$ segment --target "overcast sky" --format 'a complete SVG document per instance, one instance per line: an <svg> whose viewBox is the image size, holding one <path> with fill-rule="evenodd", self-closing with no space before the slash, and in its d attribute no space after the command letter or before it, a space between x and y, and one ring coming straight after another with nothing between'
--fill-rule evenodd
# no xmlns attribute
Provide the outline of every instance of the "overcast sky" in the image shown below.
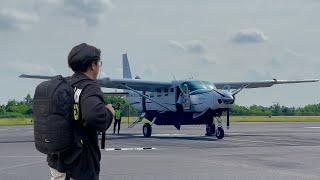
<svg viewBox="0 0 320 180"><path fill-rule="evenodd" d="M35 86L41 81L17 78L20 73L27 73L49 75L61 74L68 75L72 73L67 66L67 55L72 47L82 42L86 42L96 46L102 50L103 70L103 76L121 78L121 54L127 50L133 74L140 75L143 79L154 80L171 81L174 77L178 79L186 79L191 78L208 80L213 82L230 81L247 81L273 79L303 79L320 78L320 48L320 1L314 0L199 0L83 0L1 0L0 5L0 79L1 83L0 96L0 104L6 103L8 99L16 99L20 100L28 93L33 94ZM307 104L314 104L320 102L319 83L311 84L281 85L262 89L246 90L238 94L236 103L242 105L250 105L255 104L268 106L276 102L288 106L303 106Z"/></svg>

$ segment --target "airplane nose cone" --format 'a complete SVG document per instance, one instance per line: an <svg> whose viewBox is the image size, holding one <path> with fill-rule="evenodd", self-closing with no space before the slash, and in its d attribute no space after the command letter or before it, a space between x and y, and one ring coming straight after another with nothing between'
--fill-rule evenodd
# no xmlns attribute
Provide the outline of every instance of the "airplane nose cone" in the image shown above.
<svg viewBox="0 0 320 180"><path fill-rule="evenodd" d="M226 104L233 104L235 100L234 96L230 93L224 93L224 97L221 98L223 103Z"/></svg>

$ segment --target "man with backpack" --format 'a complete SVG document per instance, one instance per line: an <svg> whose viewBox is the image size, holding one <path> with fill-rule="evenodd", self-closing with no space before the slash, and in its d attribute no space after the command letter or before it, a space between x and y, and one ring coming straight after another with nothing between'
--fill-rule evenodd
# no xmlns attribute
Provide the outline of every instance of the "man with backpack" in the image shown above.
<svg viewBox="0 0 320 180"><path fill-rule="evenodd" d="M50 168L52 180L63 180L71 178L77 180L99 180L101 154L98 143L98 132L103 132L107 130L111 124L114 114L114 110L110 104L104 105L103 94L99 85L96 81L102 62L100 58L101 51L93 46L83 43L74 47L70 52L68 58L68 64L74 73L71 77L65 78L58 76L48 81L41 83L36 90L34 100L34 121L35 140L36 148L41 152L47 154L47 160Z"/></svg>

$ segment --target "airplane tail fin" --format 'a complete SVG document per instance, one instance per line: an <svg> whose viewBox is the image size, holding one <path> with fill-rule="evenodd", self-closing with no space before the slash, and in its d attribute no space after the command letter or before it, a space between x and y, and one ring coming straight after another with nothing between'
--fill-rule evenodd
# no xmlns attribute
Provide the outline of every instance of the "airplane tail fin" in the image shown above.
<svg viewBox="0 0 320 180"><path fill-rule="evenodd" d="M132 79L132 76L130 67L127 55L126 53L122 55L123 65L123 78L126 79Z"/></svg>

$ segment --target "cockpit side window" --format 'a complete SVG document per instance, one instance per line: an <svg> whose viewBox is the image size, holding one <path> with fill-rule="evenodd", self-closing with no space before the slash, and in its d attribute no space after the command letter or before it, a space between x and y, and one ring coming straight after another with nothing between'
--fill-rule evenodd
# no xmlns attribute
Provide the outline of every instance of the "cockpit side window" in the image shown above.
<svg viewBox="0 0 320 180"><path fill-rule="evenodd" d="M183 83L180 85L180 87L181 91L185 94L189 92L189 87L187 82Z"/></svg>
<svg viewBox="0 0 320 180"><path fill-rule="evenodd" d="M184 92L186 91L183 91L187 88L189 92L192 92L198 90L210 90L215 89L214 85L211 83L207 81L189 81L182 83L180 86L181 90Z"/></svg>

